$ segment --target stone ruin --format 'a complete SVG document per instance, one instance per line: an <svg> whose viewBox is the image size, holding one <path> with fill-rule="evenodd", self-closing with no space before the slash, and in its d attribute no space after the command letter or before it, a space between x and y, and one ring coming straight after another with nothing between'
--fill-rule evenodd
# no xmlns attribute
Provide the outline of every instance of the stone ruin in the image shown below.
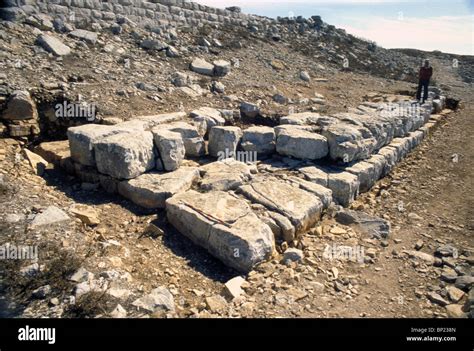
<svg viewBox="0 0 474 351"><path fill-rule="evenodd" d="M394 105L366 102L348 112L325 116L311 112L295 113L280 118L280 123L276 127L254 126L242 128L231 124L218 109L203 107L188 113L180 112L138 117L113 125L89 124L68 128L68 141L47 142L41 144L36 152L79 177L83 182L92 183L111 193L117 193L138 205L148 209L165 210L168 221L181 233L229 266L246 273L257 264L270 258L275 251L275 242L291 242L306 232L318 222L326 209L333 204L349 206L360 193L367 191L426 137L440 115L435 114L444 108L445 97L441 96L437 99L430 98L423 106L408 100ZM248 103L242 103L241 114L247 111ZM250 154L256 155L255 159L240 159Z"/></svg>

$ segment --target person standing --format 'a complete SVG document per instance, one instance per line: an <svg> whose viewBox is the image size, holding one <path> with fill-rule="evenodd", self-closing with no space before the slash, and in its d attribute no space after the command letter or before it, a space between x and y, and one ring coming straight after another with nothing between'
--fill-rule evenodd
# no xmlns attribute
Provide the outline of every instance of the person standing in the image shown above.
<svg viewBox="0 0 474 351"><path fill-rule="evenodd" d="M424 103L428 97L428 88L431 76L432 76L433 72L433 70L428 59L425 59L422 67L420 67L419 74L419 81L416 98L419 102L421 98L422 88L423 90L423 98L422 103Z"/></svg>

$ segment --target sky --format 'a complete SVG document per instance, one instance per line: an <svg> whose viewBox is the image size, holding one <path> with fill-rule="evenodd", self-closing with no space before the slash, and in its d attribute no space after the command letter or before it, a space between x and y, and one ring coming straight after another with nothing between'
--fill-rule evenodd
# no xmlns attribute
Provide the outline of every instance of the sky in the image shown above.
<svg viewBox="0 0 474 351"><path fill-rule="evenodd" d="M307 17L314 15L320 15L325 22L344 29L351 34L371 40L386 48L414 48L428 51L437 50L450 53L469 55L474 55L474 0L332 0L227 0L193 0L202 4L222 8L230 6L241 6L243 13L250 13L270 17L300 15Z"/></svg>

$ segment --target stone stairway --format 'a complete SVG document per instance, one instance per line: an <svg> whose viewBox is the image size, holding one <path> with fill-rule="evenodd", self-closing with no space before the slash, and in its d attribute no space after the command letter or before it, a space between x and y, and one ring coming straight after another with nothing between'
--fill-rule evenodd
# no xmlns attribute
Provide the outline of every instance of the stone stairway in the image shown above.
<svg viewBox="0 0 474 351"><path fill-rule="evenodd" d="M275 249L275 242L290 242L306 232L319 221L323 212L333 203L347 207L362 192L366 192L426 137L431 129L443 116L430 113L441 112L444 106L444 97L429 100L421 106L406 100L395 105L365 103L347 113L325 116L314 113L291 114L281 118L281 124L275 127L254 126L244 129L228 125L219 110L204 107L187 114L183 112L139 117L133 120L109 126L92 124L68 128L69 144L61 147L70 149L70 158L63 149L56 162L78 176L82 181L100 184L106 191L115 192L143 207L154 209L165 209L168 220L176 229L226 264L240 271L249 271L258 263L271 257ZM259 162L240 162L236 156L252 152L256 153ZM49 145L55 143L42 143L39 153L47 156ZM59 154L50 150L49 154Z"/></svg>

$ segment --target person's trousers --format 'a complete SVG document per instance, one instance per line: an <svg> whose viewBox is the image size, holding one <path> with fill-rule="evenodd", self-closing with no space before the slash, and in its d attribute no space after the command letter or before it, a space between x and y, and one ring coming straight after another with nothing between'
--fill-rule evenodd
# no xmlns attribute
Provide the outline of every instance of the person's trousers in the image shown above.
<svg viewBox="0 0 474 351"><path fill-rule="evenodd" d="M416 98L418 100L422 99L421 98L422 88L423 90L423 99L422 103L426 102L425 101L428 97L428 92L429 80L422 80L420 79L419 81Z"/></svg>

